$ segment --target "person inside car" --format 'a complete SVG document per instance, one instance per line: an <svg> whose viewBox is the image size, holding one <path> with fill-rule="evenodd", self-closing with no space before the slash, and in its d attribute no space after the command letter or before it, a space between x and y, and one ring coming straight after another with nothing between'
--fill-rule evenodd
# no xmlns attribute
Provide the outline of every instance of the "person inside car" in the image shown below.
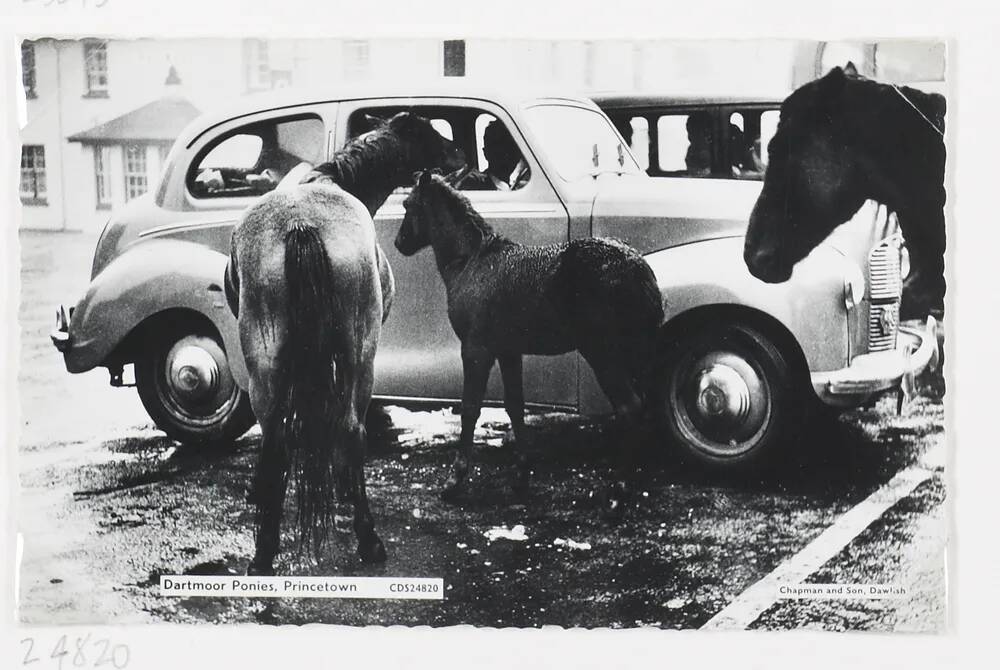
<svg viewBox="0 0 1000 670"><path fill-rule="evenodd" d="M528 181L530 171L513 139L499 120L493 120L485 128L483 138L483 155L488 164L485 171L471 170L456 183L456 187L465 190L490 190L507 191L519 189Z"/></svg>
<svg viewBox="0 0 1000 670"><path fill-rule="evenodd" d="M689 144L685 157L685 162L688 175L695 176L711 176L713 134L712 133L712 118L707 112L697 111L690 114L686 122L686 127Z"/></svg>

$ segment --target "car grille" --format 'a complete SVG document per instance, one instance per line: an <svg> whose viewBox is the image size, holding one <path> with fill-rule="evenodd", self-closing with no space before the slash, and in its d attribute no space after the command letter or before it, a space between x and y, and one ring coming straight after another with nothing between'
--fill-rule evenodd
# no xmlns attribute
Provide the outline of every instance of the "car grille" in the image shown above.
<svg viewBox="0 0 1000 670"><path fill-rule="evenodd" d="M868 351L873 352L891 350L896 346L899 318L899 309L902 286L900 259L901 237L897 234L885 239L873 248L869 255L869 282Z"/></svg>

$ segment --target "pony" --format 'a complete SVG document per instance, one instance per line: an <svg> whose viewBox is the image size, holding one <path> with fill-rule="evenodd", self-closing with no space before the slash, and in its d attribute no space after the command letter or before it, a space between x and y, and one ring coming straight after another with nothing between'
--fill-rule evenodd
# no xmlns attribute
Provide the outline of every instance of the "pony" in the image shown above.
<svg viewBox="0 0 1000 670"><path fill-rule="evenodd" d="M382 323L388 315L395 287L390 267L377 243L373 216L393 189L404 184L414 168L437 166L452 169L465 163L461 150L437 133L426 120L403 111L338 151L330 162L316 167L298 188L266 194L244 212L234 229L225 280L225 293L236 320L248 370L250 403L262 426L262 443L251 495L257 507L255 522L255 552L247 574L273 574L273 562L280 549L280 524L289 478L294 482L297 507L296 524L300 549L311 548L317 557L330 531L337 501L354 504L353 524L362 563L382 563L387 557L369 509L363 471L366 446L365 418L372 394L375 355Z"/></svg>
<svg viewBox="0 0 1000 670"><path fill-rule="evenodd" d="M580 239L560 244L534 247L518 244L495 233L471 205L470 201L440 176L426 171L416 176L416 185L404 202L405 213L394 244L402 255L411 256L430 245L446 289L449 320L461 343L464 382L461 405L461 432L457 456L441 496L449 501L464 490L472 455L473 434L480 414L489 374L495 362L499 363L504 389L504 402L518 446L525 442L522 356L526 354L556 355L576 350L586 359L625 428L618 477L607 494L605 511L611 516L623 514L629 495L628 482L637 427L651 389L650 369L659 330L664 318L662 298L653 271L637 251L618 241L606 239ZM517 455L522 479L528 474L523 450Z"/></svg>
<svg viewBox="0 0 1000 670"><path fill-rule="evenodd" d="M765 282L776 283L788 280L795 265L871 198L896 213L911 259L911 271L904 286L901 318L916 318L931 313L943 314L945 231L944 215L945 191L944 183L945 149L943 138L946 102L943 96L865 79L850 62L845 68L835 67L826 76L801 86L782 103L777 131L768 146L770 161L766 169L762 190L750 216L743 257L751 274Z"/></svg>

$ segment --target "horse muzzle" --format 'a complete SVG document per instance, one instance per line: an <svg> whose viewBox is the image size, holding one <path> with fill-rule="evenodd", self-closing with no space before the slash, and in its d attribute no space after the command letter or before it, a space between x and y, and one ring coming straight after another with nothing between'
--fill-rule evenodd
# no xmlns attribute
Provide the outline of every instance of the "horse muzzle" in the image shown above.
<svg viewBox="0 0 1000 670"><path fill-rule="evenodd" d="M771 252L759 250L754 251L748 248L744 251L744 260L750 273L756 278L766 283L772 284L786 282L791 276L793 266L784 264L780 262L777 254Z"/></svg>
<svg viewBox="0 0 1000 670"><path fill-rule="evenodd" d="M397 235L394 241L395 248L404 256L408 257L413 255L421 248L413 242L411 237L407 235L401 230Z"/></svg>

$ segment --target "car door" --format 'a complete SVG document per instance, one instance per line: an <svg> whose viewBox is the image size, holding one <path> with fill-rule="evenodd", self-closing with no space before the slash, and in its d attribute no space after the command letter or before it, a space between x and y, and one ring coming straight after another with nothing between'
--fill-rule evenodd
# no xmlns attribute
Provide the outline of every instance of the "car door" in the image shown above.
<svg viewBox="0 0 1000 670"><path fill-rule="evenodd" d="M375 217L378 238L395 274L397 294L383 331L376 363L376 396L405 399L453 400L461 397L463 377L459 342L448 321L446 295L430 248L410 257L403 257L393 246L403 214L402 202L407 188L391 195ZM473 166L482 169L481 142L483 128L493 118L503 123L515 140L531 174L524 186L511 191L465 191L476 209L497 232L519 243L538 245L566 242L569 236L569 217L564 207L511 118L500 106L485 101L475 100L421 98L354 101L342 103L337 137L341 145L361 127L357 120L367 114L386 118L405 106L430 119L438 130L461 144ZM576 406L577 401L578 365L574 354L544 357L526 356L524 362L524 389L526 402L550 405ZM502 387L496 367L487 388L487 400L502 401Z"/></svg>

